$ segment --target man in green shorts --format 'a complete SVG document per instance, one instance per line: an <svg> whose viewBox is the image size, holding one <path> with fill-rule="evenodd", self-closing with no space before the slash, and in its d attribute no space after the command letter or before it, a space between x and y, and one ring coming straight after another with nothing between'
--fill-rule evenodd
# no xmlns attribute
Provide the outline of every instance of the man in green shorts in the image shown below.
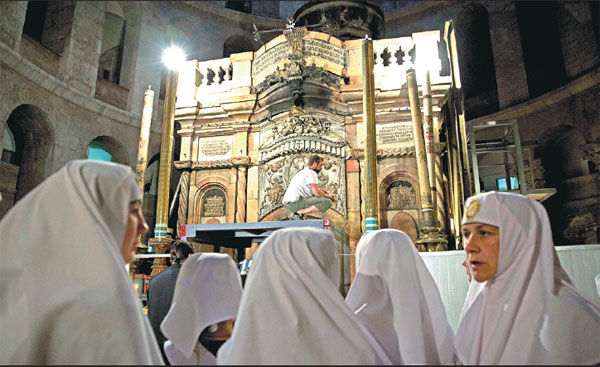
<svg viewBox="0 0 600 367"><path fill-rule="evenodd" d="M319 188L317 174L321 171L324 161L321 157L314 155L309 158L307 166L293 177L284 195L282 202L286 210L291 213L289 217L292 220L300 220L304 219L304 215L315 211L325 212L331 205L335 198L324 189Z"/></svg>

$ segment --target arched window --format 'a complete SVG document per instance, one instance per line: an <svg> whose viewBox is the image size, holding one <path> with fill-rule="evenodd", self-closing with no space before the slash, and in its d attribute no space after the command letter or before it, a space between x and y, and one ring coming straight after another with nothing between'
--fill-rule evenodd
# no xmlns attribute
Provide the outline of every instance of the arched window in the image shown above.
<svg viewBox="0 0 600 367"><path fill-rule="evenodd" d="M109 136L99 136L90 142L86 148L86 158L89 159L107 161L111 161L127 165L128 164L127 153L123 145L117 140Z"/></svg>
<svg viewBox="0 0 600 367"><path fill-rule="evenodd" d="M32 39L37 41L57 55L61 55L63 51L66 40L71 33L76 2L74 1L29 1L27 5L27 10L23 27L23 33Z"/></svg>

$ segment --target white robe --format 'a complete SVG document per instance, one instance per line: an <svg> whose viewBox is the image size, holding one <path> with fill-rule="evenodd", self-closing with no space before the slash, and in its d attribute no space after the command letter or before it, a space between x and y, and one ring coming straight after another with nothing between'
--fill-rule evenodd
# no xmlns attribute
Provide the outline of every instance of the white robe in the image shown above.
<svg viewBox="0 0 600 367"><path fill-rule="evenodd" d="M105 162L78 160L70 163L48 178L10 209L0 224L2 236L0 264L0 364L163 364L162 358L152 330L124 265L120 250L125 233L130 202L142 198L131 167Z"/></svg>
<svg viewBox="0 0 600 367"><path fill-rule="evenodd" d="M560 264L553 246L552 234L547 214L542 205L525 196L508 193L489 192L468 198L463 223L482 223L500 227L500 239L498 268L494 278L484 282L472 281L463 308L455 342L458 358L466 364L600 364L600 306L575 289Z"/></svg>
<svg viewBox="0 0 600 367"><path fill-rule="evenodd" d="M390 364L390 360L367 330L359 324L338 291L340 271L336 240L330 231L311 228L289 228L276 231L260 245L254 256L252 268L249 273L232 337L222 346L217 355L218 364Z"/></svg>
<svg viewBox="0 0 600 367"><path fill-rule="evenodd" d="M454 334L447 320L445 309L437 287L430 273L411 240L405 233L394 229L383 229L365 234L358 243L356 261L357 274L346 298L346 302L355 313L358 318L377 339L389 355L395 355L394 363L439 365L438 364L455 364L453 345Z"/></svg>
<svg viewBox="0 0 600 367"><path fill-rule="evenodd" d="M175 287L174 294L170 309L161 324L161 330L169 341L165 343L164 350L171 364L216 364L216 358L198 342L199 336L206 327L235 317L239 306L242 293L241 279L234 261L227 254L209 253L193 254L185 261L180 270Z"/></svg>

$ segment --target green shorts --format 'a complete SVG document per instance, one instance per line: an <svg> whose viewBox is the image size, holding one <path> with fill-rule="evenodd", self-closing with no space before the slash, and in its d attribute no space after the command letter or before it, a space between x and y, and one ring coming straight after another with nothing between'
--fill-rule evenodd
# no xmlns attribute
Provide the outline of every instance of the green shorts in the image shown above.
<svg viewBox="0 0 600 367"><path fill-rule="evenodd" d="M287 203L284 207L288 212L293 213L313 205L318 208L320 212L324 213L328 209L331 207L331 203L330 199L324 197L316 196L311 196L307 197L303 197L298 200L294 202Z"/></svg>

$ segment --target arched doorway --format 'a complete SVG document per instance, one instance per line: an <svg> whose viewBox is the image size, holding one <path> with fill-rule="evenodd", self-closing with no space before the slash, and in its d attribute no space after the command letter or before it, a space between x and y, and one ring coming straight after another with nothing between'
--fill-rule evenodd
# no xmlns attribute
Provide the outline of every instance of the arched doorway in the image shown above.
<svg viewBox="0 0 600 367"><path fill-rule="evenodd" d="M4 215L10 207L39 184L51 173L49 164L54 143L54 134L47 117L43 111L36 106L25 104L14 109L7 120L3 135L3 146L1 166L3 173L0 180L2 189L2 200L0 204L0 217Z"/></svg>

